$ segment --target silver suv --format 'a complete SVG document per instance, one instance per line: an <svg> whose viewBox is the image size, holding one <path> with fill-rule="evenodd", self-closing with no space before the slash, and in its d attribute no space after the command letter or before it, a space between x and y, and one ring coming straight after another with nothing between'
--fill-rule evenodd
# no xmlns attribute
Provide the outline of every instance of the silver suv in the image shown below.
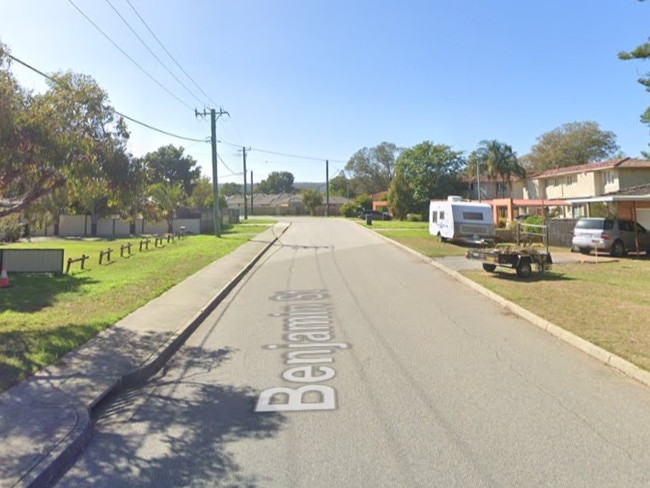
<svg viewBox="0 0 650 488"><path fill-rule="evenodd" d="M637 237L640 251L650 252L650 233L641 225L631 220L612 218L580 218L576 224L573 232L572 245L571 251L588 254L597 248L599 252L605 252L615 257L620 257L630 251L636 251L636 241Z"/></svg>

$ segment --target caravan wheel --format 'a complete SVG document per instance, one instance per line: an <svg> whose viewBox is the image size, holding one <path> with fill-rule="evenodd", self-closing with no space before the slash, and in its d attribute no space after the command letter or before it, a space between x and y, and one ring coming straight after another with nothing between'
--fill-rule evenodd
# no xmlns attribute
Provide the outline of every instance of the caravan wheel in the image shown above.
<svg viewBox="0 0 650 488"><path fill-rule="evenodd" d="M443 237L439 232L437 236L439 241L443 243L447 241L448 240L444 237Z"/></svg>

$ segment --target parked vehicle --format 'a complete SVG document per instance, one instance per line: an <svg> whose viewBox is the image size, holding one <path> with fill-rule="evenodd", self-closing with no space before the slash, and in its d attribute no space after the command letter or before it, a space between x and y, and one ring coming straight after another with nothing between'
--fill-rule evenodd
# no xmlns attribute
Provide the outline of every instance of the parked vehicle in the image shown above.
<svg viewBox="0 0 650 488"><path fill-rule="evenodd" d="M495 228L492 213L492 207L488 204L467 201L463 201L460 196L450 196L445 200L431 200L429 211L429 231L431 235L437 236L440 241L459 241L477 243L494 242Z"/></svg>
<svg viewBox="0 0 650 488"><path fill-rule="evenodd" d="M650 232L639 224L631 220L615 218L580 218L576 224L573 233L571 251L587 254L597 249L598 252L608 253L612 256L619 257L637 250L637 240L639 251L650 252Z"/></svg>
<svg viewBox="0 0 650 488"><path fill-rule="evenodd" d="M371 221L372 220L384 220L386 221L391 220L391 215L386 212L381 212L374 210L360 209L358 216L359 218L368 220L369 217Z"/></svg>

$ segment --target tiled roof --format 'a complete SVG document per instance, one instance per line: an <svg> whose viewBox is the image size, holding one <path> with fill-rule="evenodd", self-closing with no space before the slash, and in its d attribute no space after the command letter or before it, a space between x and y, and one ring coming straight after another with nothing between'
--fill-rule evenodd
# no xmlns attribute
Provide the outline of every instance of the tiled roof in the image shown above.
<svg viewBox="0 0 650 488"><path fill-rule="evenodd" d="M621 189L617 191L604 194L603 196L641 196L650 195L650 183L643 184L634 186Z"/></svg>
<svg viewBox="0 0 650 488"><path fill-rule="evenodd" d="M553 169L529 175L532 178L546 178L585 172L602 171L615 168L650 168L650 160L630 158L620 158L603 161Z"/></svg>

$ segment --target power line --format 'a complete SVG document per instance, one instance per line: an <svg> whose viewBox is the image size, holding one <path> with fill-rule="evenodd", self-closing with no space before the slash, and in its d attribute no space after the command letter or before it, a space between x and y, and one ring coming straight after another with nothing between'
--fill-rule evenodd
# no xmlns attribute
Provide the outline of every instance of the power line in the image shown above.
<svg viewBox="0 0 650 488"><path fill-rule="evenodd" d="M72 0L68 0L69 3L92 25L116 48L148 77L171 96L177 100L177 101L191 110L193 110L191 106L187 104L167 88L154 77L150 74L138 63L130 56L109 36L78 7Z"/></svg>
<svg viewBox="0 0 650 488"><path fill-rule="evenodd" d="M130 0L126 0L128 4L144 25L153 37L176 65L203 95L210 101L213 106L220 106L209 97L209 96L194 80L182 67L176 60L173 55L169 52L150 27L148 25L140 14L136 9L131 3Z"/></svg>
<svg viewBox="0 0 650 488"><path fill-rule="evenodd" d="M263 153L269 154L306 160L310 160L323 162L329 158L322 158L310 156L305 156L286 153L279 152L257 148L255 147L251 147L252 150ZM221 143L235 147L241 148L242 144L238 144L232 143L226 141L220 140ZM346 164L345 161L329 159L329 161L337 163Z"/></svg>
<svg viewBox="0 0 650 488"><path fill-rule="evenodd" d="M137 124L145 127L151 130L183 140L194 142L204 143L209 141L203 139L203 140L179 135L160 129L140 121L120 112L119 112L111 107L110 109L113 113L133 122ZM58 84L56 79L32 66L9 53L5 53L6 56L47 79Z"/></svg>
<svg viewBox="0 0 650 488"><path fill-rule="evenodd" d="M108 4L118 16L140 42L158 62L185 90L201 104L205 103L193 93L160 59L153 51L133 28L129 23L122 15L113 5L110 0L105 0Z"/></svg>

